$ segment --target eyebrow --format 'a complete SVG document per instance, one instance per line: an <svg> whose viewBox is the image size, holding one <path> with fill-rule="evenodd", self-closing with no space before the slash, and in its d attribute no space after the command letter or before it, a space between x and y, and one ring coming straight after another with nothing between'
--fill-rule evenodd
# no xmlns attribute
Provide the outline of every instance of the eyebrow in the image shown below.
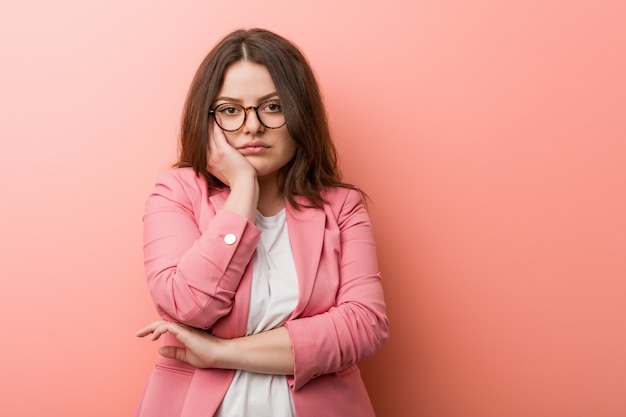
<svg viewBox="0 0 626 417"><path fill-rule="evenodd" d="M241 103L244 101L236 98L221 96L215 99L215 102L220 101L225 101L230 102ZM277 92L273 92L268 94L267 94L257 99L257 102L260 103L274 96L277 96L278 94Z"/></svg>

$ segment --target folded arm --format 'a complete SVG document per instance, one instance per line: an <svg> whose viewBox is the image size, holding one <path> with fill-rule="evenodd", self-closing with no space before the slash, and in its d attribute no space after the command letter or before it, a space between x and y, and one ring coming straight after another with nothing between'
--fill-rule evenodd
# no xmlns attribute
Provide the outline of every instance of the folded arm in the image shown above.
<svg viewBox="0 0 626 417"><path fill-rule="evenodd" d="M248 336L231 339L223 339L216 337L205 331L168 321L156 321L137 332L137 336L142 337L151 335L151 340L156 340L163 334L167 332L172 333L185 347L165 346L160 348L160 354L167 357L183 361L200 368L238 369L258 373L281 375L292 375L294 367L293 355L288 332L284 327Z"/></svg>
<svg viewBox="0 0 626 417"><path fill-rule="evenodd" d="M337 224L339 228L341 243L339 269L339 284L334 305L327 311L290 321L285 324L289 332L294 356L294 389L299 389L320 374L326 374L340 371L356 364L361 360L374 354L388 339L388 323L380 273L378 268L376 250L370 221L364 206L360 193L350 189L345 195L345 199L337 214Z"/></svg>
<svg viewBox="0 0 626 417"><path fill-rule="evenodd" d="M160 349L163 355L185 361L199 367L238 369L269 374L294 375L295 389L299 389L318 375L340 371L375 353L388 338L388 325L382 288L370 223L358 193L350 192L338 218L341 232L341 261L339 267L340 281L334 307L314 315L290 320L282 327L258 334L227 340L217 338L205 332L166 322L156 322L139 332L139 336L153 334L153 340L169 330L184 344L186 348L166 347Z"/></svg>
<svg viewBox="0 0 626 417"><path fill-rule="evenodd" d="M194 213L198 210L193 204L201 199L191 197L189 193L200 192L182 178L168 172L159 180L154 191L147 200L144 221L144 257L146 273L151 295L159 313L164 318L200 328L210 328L218 319L230 313L235 292L260 238L260 232L248 217L229 210L226 203L224 209L217 211L205 230L201 230Z"/></svg>

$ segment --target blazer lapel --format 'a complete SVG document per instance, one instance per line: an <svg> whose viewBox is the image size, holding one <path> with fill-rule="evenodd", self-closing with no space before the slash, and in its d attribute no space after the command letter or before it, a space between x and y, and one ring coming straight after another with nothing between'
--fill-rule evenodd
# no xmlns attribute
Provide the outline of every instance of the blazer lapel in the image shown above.
<svg viewBox="0 0 626 417"><path fill-rule="evenodd" d="M298 303L291 317L297 317L304 309L307 305L314 287L315 280L322 252L324 238L326 217L325 211L320 208L310 209L306 208L299 211L287 203L286 208L288 232L296 268L299 287ZM296 202L307 203L305 200L296 198Z"/></svg>

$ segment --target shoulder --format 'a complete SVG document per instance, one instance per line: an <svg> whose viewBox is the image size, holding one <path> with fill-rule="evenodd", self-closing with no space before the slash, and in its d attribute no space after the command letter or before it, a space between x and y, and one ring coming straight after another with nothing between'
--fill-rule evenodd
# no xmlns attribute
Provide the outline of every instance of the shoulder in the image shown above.
<svg viewBox="0 0 626 417"><path fill-rule="evenodd" d="M334 203L340 201L344 201L347 199L361 199L361 194L358 190L346 187L335 186L337 187L330 187L323 190L321 194L324 199L330 203Z"/></svg>
<svg viewBox="0 0 626 417"><path fill-rule="evenodd" d="M322 196L327 203L325 205L331 210L335 217L339 219L356 211L365 211L363 195L359 190L345 187L333 187L327 189L322 192Z"/></svg>
<svg viewBox="0 0 626 417"><path fill-rule="evenodd" d="M152 193L148 198L148 205L151 201L160 202L169 201L185 207L190 208L195 205L206 196L207 190L206 180L201 176L198 176L192 168L176 168L165 172L158 176Z"/></svg>
<svg viewBox="0 0 626 417"><path fill-rule="evenodd" d="M175 168L161 174L157 179L156 184L158 186L163 186L174 189L196 189L204 186L206 189L206 181L200 176L198 176L192 168Z"/></svg>

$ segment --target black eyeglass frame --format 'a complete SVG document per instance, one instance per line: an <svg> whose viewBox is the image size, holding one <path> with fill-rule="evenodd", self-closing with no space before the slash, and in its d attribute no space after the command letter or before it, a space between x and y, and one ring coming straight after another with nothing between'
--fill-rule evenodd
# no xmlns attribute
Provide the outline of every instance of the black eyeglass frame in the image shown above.
<svg viewBox="0 0 626 417"><path fill-rule="evenodd" d="M272 129L278 129L286 125L286 119L280 126L274 127L267 126L263 121L261 117L259 116L258 109L264 105L271 102L276 101L280 103L277 99L271 99L270 100L266 100L260 103L256 106L249 106L245 107L241 105L234 103L224 103L219 105L212 109L210 109L208 113L212 115L214 120L221 129L227 132L235 132L241 129L245 124L247 120L248 110L254 110L259 121L265 128ZM227 129L223 128L218 120L216 110L220 107L225 105L229 106L236 107L243 110L244 114L243 120L241 124L238 128L234 129Z"/></svg>

